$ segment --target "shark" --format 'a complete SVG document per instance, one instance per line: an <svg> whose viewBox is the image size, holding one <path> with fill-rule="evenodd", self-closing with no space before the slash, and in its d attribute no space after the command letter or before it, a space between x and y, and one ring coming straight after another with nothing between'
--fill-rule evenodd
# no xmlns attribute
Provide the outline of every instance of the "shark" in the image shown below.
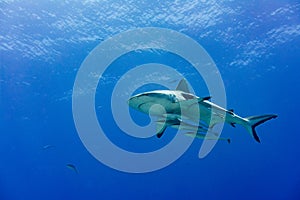
<svg viewBox="0 0 300 200"><path fill-rule="evenodd" d="M190 92L186 79L182 79L177 86L175 90L155 90L137 94L131 97L128 101L129 106L134 109L149 115L157 117L156 126L156 137L161 138L167 127L169 127L186 130L186 135L199 138L206 139L227 140L229 144L231 139L218 137L218 133L212 131L214 126L219 123L227 123L234 127L238 124L244 127L257 142L260 143L260 139L255 128L259 125L278 116L275 114L268 114L246 117L242 117L238 115L231 109L226 109L210 101L212 97L208 96L204 97L199 97ZM205 133L213 133L208 136Z"/></svg>

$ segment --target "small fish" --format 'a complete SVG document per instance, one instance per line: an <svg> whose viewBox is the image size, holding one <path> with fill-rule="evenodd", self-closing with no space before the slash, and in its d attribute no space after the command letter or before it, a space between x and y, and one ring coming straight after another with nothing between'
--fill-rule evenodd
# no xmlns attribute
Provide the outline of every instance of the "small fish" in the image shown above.
<svg viewBox="0 0 300 200"><path fill-rule="evenodd" d="M52 145L45 145L44 147L43 145L43 150L45 150L55 147Z"/></svg>
<svg viewBox="0 0 300 200"><path fill-rule="evenodd" d="M224 140L228 142L228 143L232 143L231 142L230 138L215 137L213 136L206 136L206 134L198 133L190 132L185 133L186 136L194 137L202 139L215 140Z"/></svg>
<svg viewBox="0 0 300 200"><path fill-rule="evenodd" d="M22 85L23 84L27 86L30 86L31 84L25 81L22 81Z"/></svg>
<svg viewBox="0 0 300 200"><path fill-rule="evenodd" d="M78 173L78 171L76 167L74 166L76 165L71 164L67 164L66 167L68 167L70 169L74 170L77 175Z"/></svg>

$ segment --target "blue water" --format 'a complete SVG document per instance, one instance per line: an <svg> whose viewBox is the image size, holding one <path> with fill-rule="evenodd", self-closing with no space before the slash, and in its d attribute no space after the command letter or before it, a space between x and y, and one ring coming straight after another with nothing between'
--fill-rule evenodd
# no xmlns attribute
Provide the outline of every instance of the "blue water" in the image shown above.
<svg viewBox="0 0 300 200"><path fill-rule="evenodd" d="M300 5L299 1L179 1L44 1L23 1L5 0L0 2L0 148L1 155L0 168L0 199L6 200L25 199L221 199L300 199L300 137L298 127L299 122L300 80ZM233 128L226 124L222 134L231 137L231 145L220 141L205 159L198 159L198 153L202 140L196 139L189 149L175 162L163 169L149 173L134 174L117 171L101 163L92 156L81 142L74 124L72 112L72 90L76 75L83 61L95 47L105 40L114 35L130 29L152 26L171 29L187 35L203 46L215 62L222 76L225 85L228 108L233 108L241 117L275 112L279 117L259 126L257 130L261 140L261 144L256 143L243 127ZM156 62L172 66L186 76L198 96L208 96L207 90L200 76L189 68L189 64L172 54L164 52L142 52L128 53L109 67L97 88L96 102L95 106L100 123L112 134L108 137L116 144L127 150L137 152L149 151L161 148L173 139L172 130L166 133L163 138L135 139L124 135L113 120L110 110L110 101L112 89L122 74L134 67L143 63ZM149 120L146 115L131 111L132 116L137 123L146 124ZM138 91L160 88L156 85L147 85ZM73 163L78 172L66 166ZM176 86L178 80L170 80Z"/></svg>

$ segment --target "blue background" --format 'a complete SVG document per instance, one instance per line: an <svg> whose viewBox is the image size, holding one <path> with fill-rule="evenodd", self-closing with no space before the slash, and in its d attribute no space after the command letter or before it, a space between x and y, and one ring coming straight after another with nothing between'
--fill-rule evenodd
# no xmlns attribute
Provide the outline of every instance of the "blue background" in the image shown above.
<svg viewBox="0 0 300 200"><path fill-rule="evenodd" d="M0 2L0 195L0 199L142 199L300 199L299 123L300 79L300 5L299 1L213 1L155 1L24 1L5 0ZM90 155L81 142L74 125L72 113L72 89L76 74L82 62L92 49L109 37L129 29L150 26L168 28L186 34L201 44L214 60L220 71L225 84L228 106L242 116L270 113L276 113L280 117L256 128L262 143L256 143L242 127L233 128L227 125L222 134L232 137L232 143L219 142L210 154L203 159L198 159L198 151L202 141L196 140L184 155L171 165L161 170L145 174L130 174L117 171L102 164ZM146 54L146 58L164 62L171 66L178 66L178 60L170 59L170 55L159 54L157 59L154 53L150 55ZM107 91L111 90L120 73L119 69L111 67L106 82ZM148 60L142 57L137 57L141 59L122 60L128 67ZM187 68L187 77L195 89L199 82ZM113 122L104 124L117 134L122 134ZM70 163L76 166L78 173L65 166ZM199 88L196 92L198 96L208 95ZM157 142L157 147L172 136L168 136ZM116 142L126 146L121 135L119 140L115 137ZM135 120L149 120L144 115ZM45 145L51 145L49 149L44 149ZM138 145L138 139L131 143ZM150 141L147 148L153 148ZM109 91L102 96L110 96Z"/></svg>

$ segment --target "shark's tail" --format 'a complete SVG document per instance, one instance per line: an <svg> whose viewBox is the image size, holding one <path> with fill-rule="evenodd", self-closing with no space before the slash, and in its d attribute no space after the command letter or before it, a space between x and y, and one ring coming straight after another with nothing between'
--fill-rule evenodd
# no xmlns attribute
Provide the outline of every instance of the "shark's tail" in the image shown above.
<svg viewBox="0 0 300 200"><path fill-rule="evenodd" d="M246 124L244 124L244 126L247 130L254 138L256 141L260 143L260 140L255 130L256 126L257 126L269 120L277 117L277 115L273 114L266 114L268 115L253 116L245 118L246 120Z"/></svg>

